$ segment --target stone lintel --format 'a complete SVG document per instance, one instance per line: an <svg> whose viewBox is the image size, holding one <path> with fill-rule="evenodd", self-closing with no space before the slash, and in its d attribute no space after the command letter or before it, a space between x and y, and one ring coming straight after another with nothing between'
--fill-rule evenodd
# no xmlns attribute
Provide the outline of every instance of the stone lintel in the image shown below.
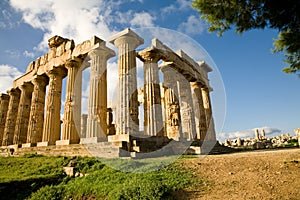
<svg viewBox="0 0 300 200"><path fill-rule="evenodd" d="M214 70L204 61L198 61L197 64L202 68L208 73L208 72L212 72Z"/></svg>
<svg viewBox="0 0 300 200"><path fill-rule="evenodd" d="M107 138L89 137L91 138L81 138L80 140L80 144L93 144L101 142L106 142L107 140Z"/></svg>
<svg viewBox="0 0 300 200"><path fill-rule="evenodd" d="M144 43L144 39L142 38L137 34L133 31L130 29L128 28L114 35L109 38L109 42L116 45L117 46L118 46L117 43L118 43L117 41L122 38L131 38L136 40L136 46L138 46Z"/></svg>

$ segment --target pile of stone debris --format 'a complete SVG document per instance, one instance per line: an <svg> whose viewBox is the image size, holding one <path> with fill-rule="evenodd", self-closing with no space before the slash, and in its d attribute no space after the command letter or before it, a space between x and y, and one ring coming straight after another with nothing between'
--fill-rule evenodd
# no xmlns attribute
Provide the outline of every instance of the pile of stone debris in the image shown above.
<svg viewBox="0 0 300 200"><path fill-rule="evenodd" d="M266 137L265 134L264 130L262 128L262 133L261 136L256 128L255 133L255 138L247 138L245 139L239 138L232 140L225 140L225 141L222 145L234 148L241 149L239 148L260 149L267 149L285 147L295 147L299 146L300 148L300 136L297 131L298 129L295 130L295 136L291 136L288 132L287 134L282 134L278 136L270 137Z"/></svg>

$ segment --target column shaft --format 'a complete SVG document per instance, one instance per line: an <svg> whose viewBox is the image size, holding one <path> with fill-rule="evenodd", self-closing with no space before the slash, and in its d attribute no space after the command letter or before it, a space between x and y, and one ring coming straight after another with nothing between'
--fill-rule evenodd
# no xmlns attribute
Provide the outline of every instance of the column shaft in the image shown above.
<svg viewBox="0 0 300 200"><path fill-rule="evenodd" d="M79 60L74 60L68 61L65 65L65 66L68 70L67 80L66 93L65 105L64 112L63 127L62 136L62 140L69 140L69 144L75 143L79 143L79 134L81 110L81 93L82 89L81 70L79 73L79 69L82 63L82 61L78 59Z"/></svg>
<svg viewBox="0 0 300 200"><path fill-rule="evenodd" d="M95 137L104 139L107 135L107 60L111 57L115 55L114 51L106 47L104 41L102 46L94 50L89 53L89 57L91 58L91 62L90 85L89 102L88 107L87 130L86 137L89 138Z"/></svg>
<svg viewBox="0 0 300 200"><path fill-rule="evenodd" d="M195 117L196 124L197 138L198 139L202 141L205 139L207 131L207 125L205 109L203 104L203 100L201 90L201 83L197 82L193 82L191 83L190 83L192 91L192 92L194 95L193 101L194 105Z"/></svg>
<svg viewBox="0 0 300 200"><path fill-rule="evenodd" d="M27 134L29 121L31 105L33 88L33 84L31 83L24 83L20 86L21 92L20 101L18 111L18 115L17 117L13 143L18 145L21 144L26 143L27 138Z"/></svg>
<svg viewBox="0 0 300 200"><path fill-rule="evenodd" d="M30 143L35 144L42 141L43 130L44 120L45 100L46 85L47 85L49 81L48 77L44 76L36 76L33 80L32 82L34 85L32 96L31 108L29 120L28 131L27 139L27 143Z"/></svg>
<svg viewBox="0 0 300 200"><path fill-rule="evenodd" d="M161 69L164 75L164 79L165 95L164 93L165 99L165 131L168 138L171 138L175 140L179 140L182 134L181 121L181 120L178 91L177 85L177 81L175 77L177 76L177 72L167 65L163 65Z"/></svg>
<svg viewBox="0 0 300 200"><path fill-rule="evenodd" d="M4 136L4 132L6 123L8 109L10 96L6 94L0 94L0 147L2 144Z"/></svg>
<svg viewBox="0 0 300 200"><path fill-rule="evenodd" d="M145 41L135 33L129 29L124 30L124 31L117 34L110 39L110 42L114 44L119 50L118 61L118 73L119 77L118 82L118 91L117 95L118 97L117 114L116 125L117 131L116 135L123 134L134 134L138 133L139 129L138 108L138 93L137 89L136 66L136 47L143 43Z"/></svg>
<svg viewBox="0 0 300 200"><path fill-rule="evenodd" d="M207 125L208 129L207 136L207 140L216 140L216 136L214 126L214 122L212 114L212 109L210 97L209 90L207 87L203 87L201 88L202 94L204 105L206 116Z"/></svg>
<svg viewBox="0 0 300 200"><path fill-rule="evenodd" d="M193 107L192 97L190 84L188 80L182 75L178 74L177 78L178 82L177 81L178 88L178 92L180 100L180 109L182 124L182 137L185 139L189 140L193 140L196 138L195 117Z"/></svg>
<svg viewBox="0 0 300 200"><path fill-rule="evenodd" d="M146 135L151 136L163 136L162 114L161 99L158 70L158 65L157 63L160 58L153 55L148 55L148 52L145 52L145 55L142 55L142 52L140 52L143 57L144 61L144 131Z"/></svg>
<svg viewBox="0 0 300 200"><path fill-rule="evenodd" d="M43 130L43 136L42 141L48 143L48 145L54 145L56 141L60 139L60 114L61 102L62 80L63 78L66 74L67 73L65 68L60 67L47 72L49 79L48 94L46 102L46 113Z"/></svg>

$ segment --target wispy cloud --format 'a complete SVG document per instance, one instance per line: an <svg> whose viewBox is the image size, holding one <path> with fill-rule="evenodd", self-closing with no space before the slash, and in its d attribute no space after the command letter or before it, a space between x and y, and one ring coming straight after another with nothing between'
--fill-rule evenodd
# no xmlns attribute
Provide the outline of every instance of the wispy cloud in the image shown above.
<svg viewBox="0 0 300 200"><path fill-rule="evenodd" d="M0 65L0 92L5 93L8 89L12 87L12 84L14 80L22 74L17 68L9 65L2 65L4 64Z"/></svg>
<svg viewBox="0 0 300 200"><path fill-rule="evenodd" d="M200 18L193 15L191 15L187 20L187 21L180 24L178 28L178 30L189 35L198 35L202 33L203 33L204 29L205 31L207 27L207 24L202 20Z"/></svg>
<svg viewBox="0 0 300 200"><path fill-rule="evenodd" d="M153 27L154 25L153 20L154 22L155 17L151 16L149 13L145 12L140 12L142 13L135 13L132 20L130 22L131 26L134 27Z"/></svg>
<svg viewBox="0 0 300 200"><path fill-rule="evenodd" d="M24 56L30 58L34 58L35 54L32 52L28 52L30 51L25 50L23 53Z"/></svg>
<svg viewBox="0 0 300 200"><path fill-rule="evenodd" d="M277 128L275 128L264 126L266 127L262 127L250 129L239 131L227 133L220 133L218 136L219 139L222 140L228 139L245 138L254 138L255 136L255 130L258 129L261 135L262 130L264 130L266 135L278 134L281 133L281 130Z"/></svg>
<svg viewBox="0 0 300 200"><path fill-rule="evenodd" d="M191 9L191 4L192 4L191 0L177 0L168 6L162 8L161 11L161 12L165 14L169 14L178 10L182 10Z"/></svg>

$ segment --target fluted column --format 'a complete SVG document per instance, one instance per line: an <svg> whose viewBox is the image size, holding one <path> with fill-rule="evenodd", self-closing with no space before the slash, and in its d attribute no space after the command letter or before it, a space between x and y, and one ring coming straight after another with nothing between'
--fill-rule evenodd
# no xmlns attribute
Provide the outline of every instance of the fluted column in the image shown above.
<svg viewBox="0 0 300 200"><path fill-rule="evenodd" d="M79 143L79 133L81 117L81 101L82 83L81 76L77 73L82 73L79 69L83 60L74 58L66 63L65 66L68 71L67 79L66 92L63 123L62 140L61 142L57 142L57 145L61 143L64 144L74 144ZM78 125L76 128L76 124Z"/></svg>
<svg viewBox="0 0 300 200"><path fill-rule="evenodd" d="M28 143L30 143L30 146L35 146L37 142L41 142L42 140L43 129L44 119L45 101L45 97L46 87L49 81L49 78L45 76L40 76L36 75L32 81L32 82L34 86L32 96L31 108L28 127L27 142Z"/></svg>
<svg viewBox="0 0 300 200"><path fill-rule="evenodd" d="M139 52L139 56L140 56L144 63L144 129L145 135L152 136L163 136L162 113L161 101L161 97L159 81L158 67L158 63L157 63L160 58L159 56L150 52L146 51Z"/></svg>
<svg viewBox="0 0 300 200"><path fill-rule="evenodd" d="M18 144L26 143L29 120L31 105L33 88L33 84L28 82L29 83L25 82L20 87L21 93L19 106L18 111L18 115L17 117L13 144Z"/></svg>
<svg viewBox="0 0 300 200"><path fill-rule="evenodd" d="M182 132L181 125L181 119L179 101L178 91L177 84L176 75L177 77L177 72L170 67L167 63L162 63L164 64L160 68L164 75L165 99L164 98L165 106L165 135L169 138L171 138L175 140L179 140L181 136L181 130Z"/></svg>
<svg viewBox="0 0 300 200"><path fill-rule="evenodd" d="M4 131L6 122L8 109L10 96L6 94L0 94L0 147L2 144L4 135Z"/></svg>
<svg viewBox="0 0 300 200"><path fill-rule="evenodd" d="M62 85L62 81L63 77L65 77L67 72L65 68L61 67L59 67L45 73L48 75L49 79L48 93L46 103L46 114L44 123L43 132L42 143L38 144L38 146L41 146L54 145L56 141L60 139L60 117L61 99Z"/></svg>
<svg viewBox="0 0 300 200"><path fill-rule="evenodd" d="M129 29L127 29L113 36L110 40L119 50L118 61L118 77L119 75L118 84L118 89L117 98L118 98L116 126L116 135L125 134L134 134L138 133L139 129L138 108L138 99L136 71L136 53L135 49L140 45L144 43L144 40L135 33Z"/></svg>
<svg viewBox="0 0 300 200"><path fill-rule="evenodd" d="M203 103L202 93L201 90L202 84L198 82L192 82L190 83L194 99L193 100L195 113L196 129L197 135L196 139L203 141L206 135L207 131L207 125L205 109Z"/></svg>
<svg viewBox="0 0 300 200"><path fill-rule="evenodd" d="M98 48L91 51L88 55L91 60L90 83L90 87L88 108L87 129L86 138L85 142L92 141L87 138L95 138L95 142L103 140L106 140L107 132L107 60L115 55L114 51L109 48L105 46L105 42L102 42L102 45Z"/></svg>
<svg viewBox="0 0 300 200"><path fill-rule="evenodd" d="M196 138L195 117L193 107L192 97L190 84L188 80L182 75L178 74L177 78L178 82L178 92L180 100L180 109L182 124L182 138L183 138L190 141L190 140L194 140Z"/></svg>
<svg viewBox="0 0 300 200"><path fill-rule="evenodd" d="M206 120L208 129L207 136L206 135L207 140L216 140L215 128L214 127L214 122L212 114L212 109L210 97L209 90L207 87L202 87L201 89L204 105L204 107L206 115Z"/></svg>
<svg viewBox="0 0 300 200"><path fill-rule="evenodd" d="M3 146L5 146L12 145L13 143L15 128L18 112L19 103L20 101L20 96L21 92L18 88L14 88L10 90L9 89L8 93L10 97L9 105L7 115L6 123L4 131L3 144L2 142Z"/></svg>

